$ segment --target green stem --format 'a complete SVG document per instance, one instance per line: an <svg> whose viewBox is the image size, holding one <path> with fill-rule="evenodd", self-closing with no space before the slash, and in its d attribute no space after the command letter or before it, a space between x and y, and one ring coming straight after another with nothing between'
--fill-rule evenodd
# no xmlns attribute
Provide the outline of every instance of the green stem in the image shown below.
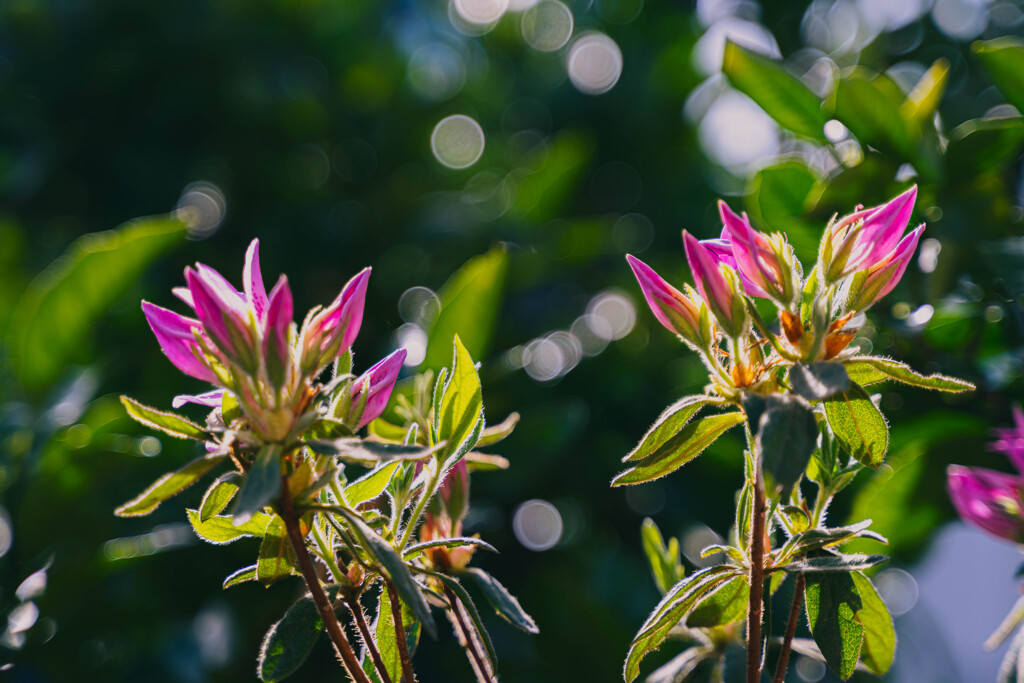
<svg viewBox="0 0 1024 683"><path fill-rule="evenodd" d="M429 484L425 487L409 520L402 534L398 548L399 553L404 550L437 484L440 468L440 462L435 459L433 464L437 467L431 477Z"/></svg>
<svg viewBox="0 0 1024 683"><path fill-rule="evenodd" d="M311 526L311 528L314 538L320 550L320 555L324 560L332 574L335 582L340 584L344 579L345 575L339 569L333 549L329 547L315 522Z"/></svg>

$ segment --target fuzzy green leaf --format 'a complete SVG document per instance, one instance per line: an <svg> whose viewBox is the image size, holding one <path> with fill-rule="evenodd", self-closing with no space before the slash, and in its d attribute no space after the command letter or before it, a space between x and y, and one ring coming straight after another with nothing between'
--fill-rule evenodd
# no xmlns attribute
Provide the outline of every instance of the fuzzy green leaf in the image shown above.
<svg viewBox="0 0 1024 683"><path fill-rule="evenodd" d="M297 570L297 560L282 518L275 516L266 528L260 547L256 573L256 577L264 586L268 586L280 579L288 576Z"/></svg>
<svg viewBox="0 0 1024 683"><path fill-rule="evenodd" d="M441 395L440 405L435 407L439 415L437 441L447 441L448 445L444 450L445 469L453 465L466 453L475 446L482 428L483 412L481 384L474 362L458 337L455 335L452 368Z"/></svg>
<svg viewBox="0 0 1024 683"><path fill-rule="evenodd" d="M954 393L976 390L975 385L967 381L939 374L923 375L916 372L904 364L888 358L865 356L861 356L846 364L847 371L854 382L863 386L891 379L905 384L922 388Z"/></svg>
<svg viewBox="0 0 1024 683"><path fill-rule="evenodd" d="M257 580L256 579L257 565L253 564L239 569L227 576L224 581L222 587L224 589L243 583Z"/></svg>
<svg viewBox="0 0 1024 683"><path fill-rule="evenodd" d="M807 617L813 637L828 666L845 681L853 674L860 655L865 629L856 619L856 614L863 606L850 573L832 574L807 574L804 594Z"/></svg>
<svg viewBox="0 0 1024 683"><path fill-rule="evenodd" d="M393 584L405 604L411 608L415 616L432 636L436 638L436 625L429 606L422 595L421 588L396 550L364 521L359 515L343 508L337 510L356 536L360 546L374 557Z"/></svg>
<svg viewBox="0 0 1024 683"><path fill-rule="evenodd" d="M871 671L880 676L885 674L893 663L896 644L896 636L892 618L885 604L866 575L858 571L851 575L862 604L860 609L856 611L856 619L864 628L864 638L860 661Z"/></svg>
<svg viewBox="0 0 1024 683"><path fill-rule="evenodd" d="M381 659L392 681L397 682L402 680L401 656L396 639L394 615L389 597L386 588L382 588L378 601L378 609L376 619L373 626L374 637ZM412 648L417 638L419 625L412 616L411 611L406 606L401 609L403 626L406 635L407 647ZM368 659L363 662L368 668L373 669L372 663Z"/></svg>
<svg viewBox="0 0 1024 683"><path fill-rule="evenodd" d="M837 440L846 452L863 464L876 469L882 464L887 450L889 437L888 426L884 417L864 390L856 384L852 384L849 390L831 397L824 402L825 412L828 423Z"/></svg>
<svg viewBox="0 0 1024 683"><path fill-rule="evenodd" d="M432 548L444 547L445 548L454 548L466 546L470 546L479 547L497 553L498 551L494 546L480 539L472 537L453 537L433 540L415 544L409 545L403 553L403 558L407 559L411 559L418 555L423 551Z"/></svg>
<svg viewBox="0 0 1024 683"><path fill-rule="evenodd" d="M818 426L811 408L796 396L783 397L771 396L757 428L756 441L760 452L763 471L769 487L781 487L783 498L787 498L794 485L799 481L817 444Z"/></svg>
<svg viewBox="0 0 1024 683"><path fill-rule="evenodd" d="M658 669L646 678L646 683L680 683L686 680L702 662L714 656L714 648L702 646L695 646L686 650Z"/></svg>
<svg viewBox="0 0 1024 683"><path fill-rule="evenodd" d="M501 423L487 427L482 432L475 448L484 448L499 442L508 437L514 430L520 419L519 413L513 412L506 417Z"/></svg>
<svg viewBox="0 0 1024 683"><path fill-rule="evenodd" d="M466 573L480 588L488 600L498 613L510 623L528 633L537 634L539 630L534 620L521 606L516 598L494 577L481 569L475 568L469 568Z"/></svg>
<svg viewBox="0 0 1024 683"><path fill-rule="evenodd" d="M701 570L687 577L666 594L643 624L632 642L624 667L623 675L627 683L631 683L639 674L639 667L642 660L647 654L659 648L673 627L680 622L699 600L724 584L738 571L734 567L718 566Z"/></svg>
<svg viewBox="0 0 1024 683"><path fill-rule="evenodd" d="M132 398L125 396L121 396L121 401L129 415L138 422L144 425L158 430L164 433L177 438L189 438L204 441L211 437L208 433L196 424L177 414L158 410L140 403Z"/></svg>
<svg viewBox="0 0 1024 683"><path fill-rule="evenodd" d="M243 523L269 503L279 494L281 483L281 459L282 447L278 444L265 444L259 451L235 499L232 514L239 523Z"/></svg>
<svg viewBox="0 0 1024 683"><path fill-rule="evenodd" d="M688 424L653 454L639 461L634 461L632 467L617 475L612 482L612 486L640 484L660 478L673 472L697 456L726 431L747 419L741 411L709 416Z"/></svg>
<svg viewBox="0 0 1024 683"><path fill-rule="evenodd" d="M164 474L135 498L119 507L115 510L115 514L121 517L144 516L150 514L164 501L190 486L212 469L224 461L227 455L223 453L205 455L192 461L177 471Z"/></svg>
<svg viewBox="0 0 1024 683"><path fill-rule="evenodd" d="M223 474L213 482L205 494L200 505L199 512L200 520L205 522L212 517L221 513L238 491L242 477L238 472L234 471Z"/></svg>
<svg viewBox="0 0 1024 683"><path fill-rule="evenodd" d="M727 40L723 60L722 70L734 87L748 96L781 126L805 137L826 142L823 130L827 117L823 114L819 97L796 77L788 72L782 64L740 46Z"/></svg>
<svg viewBox="0 0 1024 683"><path fill-rule="evenodd" d="M656 454L668 444L700 409L715 401L708 396L699 395L685 397L667 408L657 419L635 448L623 458L623 462L630 462L644 459Z"/></svg>
<svg viewBox="0 0 1024 683"><path fill-rule="evenodd" d="M261 680L268 683L281 680L295 672L309 656L324 627L320 614L311 596L306 595L294 603L280 620L273 625L265 636L258 658L258 674ZM331 588L329 594L332 599L336 589Z"/></svg>
<svg viewBox="0 0 1024 683"><path fill-rule="evenodd" d="M799 363L791 367L789 371L789 381L794 393L809 401L819 401L841 392L847 391L850 384L850 379L845 367L839 362L820 361L811 363Z"/></svg>
<svg viewBox="0 0 1024 683"><path fill-rule="evenodd" d="M401 461L391 461L380 466L364 476L345 487L344 492L345 498L350 506L356 506L366 501L372 500L381 494L385 489L402 463Z"/></svg>
<svg viewBox="0 0 1024 683"><path fill-rule="evenodd" d="M829 555L807 558L789 563L782 568L788 573L828 573L847 572L865 569L881 563L887 561L889 557L882 555L851 554Z"/></svg>
<svg viewBox="0 0 1024 683"><path fill-rule="evenodd" d="M730 624L745 617L749 595L749 584L746 576L735 576L698 603L686 618L686 626L706 628Z"/></svg>
<svg viewBox="0 0 1024 683"><path fill-rule="evenodd" d="M236 526L232 517L226 516L216 516L205 521L200 520L199 514L196 510L186 509L188 518L198 536L207 542L217 545L227 544L243 537L250 536L262 537L273 516L262 513L256 513L246 522Z"/></svg>
<svg viewBox="0 0 1024 683"><path fill-rule="evenodd" d="M492 670L497 671L497 657L489 634L485 628L479 612L469 594L457 579L431 570L425 572L439 580L454 593L468 614L479 640L483 645L491 665Z"/></svg>
<svg viewBox="0 0 1024 683"><path fill-rule="evenodd" d="M655 522L649 518L645 518L642 524L641 533L642 545L650 566L656 585L661 593L665 594L685 576L685 570L681 562L678 540L673 538L666 544L660 531Z"/></svg>

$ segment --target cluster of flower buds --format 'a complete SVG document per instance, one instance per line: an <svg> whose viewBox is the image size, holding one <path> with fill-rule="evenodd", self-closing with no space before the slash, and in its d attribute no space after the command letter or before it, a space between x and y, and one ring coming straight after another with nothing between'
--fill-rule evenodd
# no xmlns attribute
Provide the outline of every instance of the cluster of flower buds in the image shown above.
<svg viewBox="0 0 1024 683"><path fill-rule="evenodd" d="M425 542L462 536L462 523L469 509L469 472L467 460L461 459L447 474L440 487L438 496L432 500L423 524L419 529L420 541ZM473 557L474 545L461 545L450 549L441 546L428 550L428 557L433 565L442 569L464 569Z"/></svg>
<svg viewBox="0 0 1024 683"><path fill-rule="evenodd" d="M626 257L658 322L700 352L713 373L735 387L746 387L763 380L771 366L759 348L765 336L787 360L819 361L839 356L854 337L854 331L844 329L850 320L890 292L901 279L915 251L924 225L906 233L918 190L914 186L880 207L861 209L829 225L824 231L817 264L805 280L803 268L783 233L766 234L755 230L746 214L737 214L723 202L718 203L723 228L719 239L699 240L684 229L683 242L696 290L684 285L685 294L669 284L647 265L630 254ZM783 339L776 340L760 319L751 297L768 299L777 307ZM732 367L721 367L718 346L723 339L728 342ZM753 335L755 324L762 338Z"/></svg>
<svg viewBox="0 0 1024 683"><path fill-rule="evenodd" d="M1006 455L1020 474L1016 475L983 468L952 465L947 469L947 483L950 497L960 517L966 522L998 537L1018 543L1024 543L1024 413L1019 406L1014 406L1015 427L993 430L997 440L989 444L989 449Z"/></svg>
<svg viewBox="0 0 1024 683"><path fill-rule="evenodd" d="M249 421L255 436L265 442L280 442L310 407L313 383L325 368L349 350L360 330L370 269L366 267L348 282L330 306L310 311L300 331L295 326L292 294L286 277L282 275L268 295L261 275L258 240L253 240L247 251L243 271L243 291L239 291L217 271L200 263L185 269L186 286L172 291L193 310L195 317L188 317L145 301L141 307L164 353L179 370L197 379L217 385L221 389L196 396L176 396L175 407L190 401L210 406L219 406L225 391L235 397ZM341 400L333 407L333 414L355 431L383 412L406 355L403 349L379 362L365 374L346 386Z"/></svg>

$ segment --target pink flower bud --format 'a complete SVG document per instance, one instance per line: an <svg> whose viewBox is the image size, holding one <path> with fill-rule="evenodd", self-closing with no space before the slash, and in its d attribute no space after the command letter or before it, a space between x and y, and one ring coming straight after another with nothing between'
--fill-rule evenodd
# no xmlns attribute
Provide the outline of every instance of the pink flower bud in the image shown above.
<svg viewBox="0 0 1024 683"><path fill-rule="evenodd" d="M683 233L684 247L697 289L709 309L727 335L737 339L746 329L746 313L742 300L737 296L733 286L723 273L719 261L711 251L685 229Z"/></svg>
<svg viewBox="0 0 1024 683"><path fill-rule="evenodd" d="M362 402L364 391L368 391L365 406L354 429L361 428L381 415L387 406L394 387L408 352L403 348L392 353L373 366L353 382L351 405L353 410Z"/></svg>
<svg viewBox="0 0 1024 683"><path fill-rule="evenodd" d="M186 268L185 276L195 307L196 313L210 339L232 360L248 370L255 369L254 334L250 324L250 309L243 297L217 271L198 263L196 269Z"/></svg>
<svg viewBox="0 0 1024 683"><path fill-rule="evenodd" d="M450 518L458 522L464 519L469 510L469 485L470 487L468 464L464 457L457 462L447 474L439 490L445 510Z"/></svg>
<svg viewBox="0 0 1024 683"><path fill-rule="evenodd" d="M259 322L263 322L269 305L268 298L262 277L259 259L259 239L253 239L247 250L243 270L243 284L245 296L247 301L253 309Z"/></svg>
<svg viewBox="0 0 1024 683"><path fill-rule="evenodd" d="M287 279L283 274L270 294L266 311L263 336L263 352L269 379L274 386L280 388L286 385L291 356L288 336L293 316L293 301Z"/></svg>
<svg viewBox="0 0 1024 683"><path fill-rule="evenodd" d="M915 252L921 235L925 228L923 224L904 237L890 254L868 269L855 274L850 286L850 295L847 306L849 310L856 311L865 310L892 291L901 279Z"/></svg>
<svg viewBox="0 0 1024 683"><path fill-rule="evenodd" d="M218 378L202 359L202 354L196 341L193 330L203 330L199 320L186 317L143 300L142 307L145 316L162 350L175 367L191 377L216 384Z"/></svg>
<svg viewBox="0 0 1024 683"><path fill-rule="evenodd" d="M1017 476L982 468L969 468L951 464L947 470L947 482L950 497L960 517L966 522L996 536L1019 543L1024 541L1024 520L1021 513L1021 492L1024 487L1024 480Z"/></svg>
<svg viewBox="0 0 1024 683"><path fill-rule="evenodd" d="M348 350L358 334L362 319L369 276L372 269L365 268L348 282L333 302L325 309L316 314L309 322L304 332L303 371L309 374L314 374L335 358Z"/></svg>
<svg viewBox="0 0 1024 683"><path fill-rule="evenodd" d="M873 268L885 260L896 248L907 229L916 199L918 189L915 185L883 205L857 211L845 217L827 231L824 239L828 242L828 262L824 264L826 280L834 282L856 271Z"/></svg>
<svg viewBox="0 0 1024 683"><path fill-rule="evenodd" d="M670 285L645 263L631 255L626 255L627 260L640 285L644 296L651 310L659 322L671 332L694 344L701 345L699 320L700 316L700 307L678 290Z"/></svg>
<svg viewBox="0 0 1024 683"><path fill-rule="evenodd" d="M727 241L733 258L733 266L740 276L746 292L752 296L769 298L788 306L793 296L793 288L784 275L784 268L769 239L752 227L746 214L736 215L725 202L720 200L718 206L723 225L722 241Z"/></svg>

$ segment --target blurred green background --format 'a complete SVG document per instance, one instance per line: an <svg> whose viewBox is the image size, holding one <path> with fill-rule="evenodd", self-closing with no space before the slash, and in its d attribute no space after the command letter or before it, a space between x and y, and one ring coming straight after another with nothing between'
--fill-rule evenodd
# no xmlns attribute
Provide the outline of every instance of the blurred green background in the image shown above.
<svg viewBox="0 0 1024 683"><path fill-rule="evenodd" d="M519 410L523 421L499 451L513 463L510 472L475 476L470 526L503 552L475 560L506 583L541 626L536 638L490 618L504 681L617 681L630 637L658 598L638 543L644 516L699 547L711 531L726 534L741 477L740 442L734 434L677 475L632 490L608 488L623 456L668 402L703 388L702 366L648 313L622 256L635 253L678 284L687 276L678 231L717 235L716 197L724 197L763 228L787 231L807 264L829 216L883 201L914 181L921 189L916 218L930 222L918 258L897 290L872 311L859 344L927 371L941 370L977 382L977 394L951 398L887 386L882 403L892 425L891 466L861 480L831 513L870 519L891 541L895 567L912 568L953 511L945 496L944 466L951 462L1007 468L983 447L990 427L1009 423L1011 405L1022 398L1024 259L1024 119L1024 4L1007 0L669 1L665 0L183 0L148 4L125 0L6 0L0 7L0 318L3 334L0 437L0 614L11 615L0 639L2 675L18 682L83 680L181 682L253 680L259 640L300 590L298 583L220 591L222 577L251 560L252 544L216 548L196 542L180 508L202 495L198 488L143 519L116 519L111 510L189 456L191 445L151 436L127 420L115 397L123 392L157 407L201 388L163 359L138 307L142 297L169 308L184 265L200 259L239 283L245 245L259 236L266 280L287 272L300 310L328 301L358 268L373 265L366 320L354 349L362 369L399 344L434 366L444 353L426 347L442 293L444 330L473 338L490 423ZM421 681L470 681L469 668L449 633L417 656ZM950 647L911 601L900 628L901 659ZM563 528L556 536L532 536L512 521L523 501L551 502ZM995 568L1009 588L980 634L963 637L962 649L995 666L979 645L1013 599L1012 559ZM928 672L898 663L892 680L977 680L970 661ZM296 680L342 679L325 641ZM75 240L135 218L175 214L139 222L119 234ZM733 49L721 74L726 37L747 49ZM443 285L465 262L482 254L449 287ZM812 666L790 680L818 680Z"/></svg>

